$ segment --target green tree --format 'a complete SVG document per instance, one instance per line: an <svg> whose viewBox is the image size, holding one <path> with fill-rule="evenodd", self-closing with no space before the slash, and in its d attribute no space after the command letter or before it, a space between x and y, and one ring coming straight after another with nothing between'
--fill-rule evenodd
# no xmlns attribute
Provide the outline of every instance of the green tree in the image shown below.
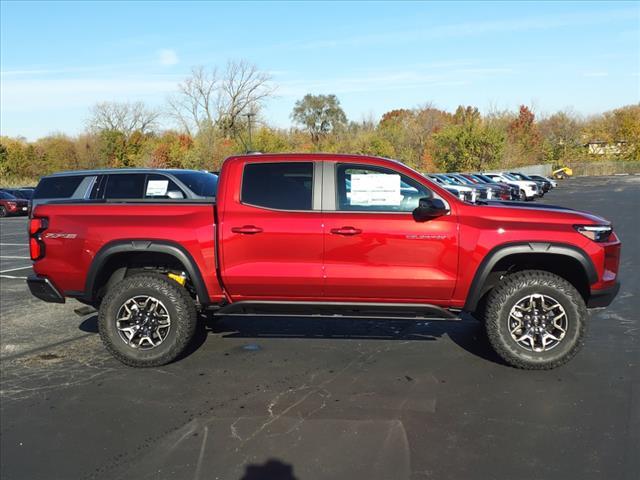
<svg viewBox="0 0 640 480"><path fill-rule="evenodd" d="M581 127L580 122L575 115L568 112L558 112L538 122L538 127L542 140L542 149L544 161L557 165L563 164L581 155Z"/></svg>
<svg viewBox="0 0 640 480"><path fill-rule="evenodd" d="M302 99L297 101L294 107L291 117L295 122L305 127L310 134L313 143L318 144L323 136L345 125L347 121L346 116L340 105L338 98L334 95L315 95L307 94Z"/></svg>
<svg viewBox="0 0 640 480"><path fill-rule="evenodd" d="M66 135L58 134L45 137L40 139L35 142L35 146L39 154L38 162L40 163L39 172L41 175L63 170L74 169L79 169L78 157L74 141Z"/></svg>
<svg viewBox="0 0 640 480"><path fill-rule="evenodd" d="M440 131L433 135L434 149L434 159L437 166L445 171L484 170L495 166L501 157L505 142L505 138L502 132L483 123L477 110L460 107L454 116L456 123L446 126Z"/></svg>

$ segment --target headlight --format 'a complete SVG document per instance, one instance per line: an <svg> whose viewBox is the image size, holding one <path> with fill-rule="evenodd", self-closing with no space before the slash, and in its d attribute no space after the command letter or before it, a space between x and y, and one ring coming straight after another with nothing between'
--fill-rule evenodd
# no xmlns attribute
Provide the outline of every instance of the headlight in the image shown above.
<svg viewBox="0 0 640 480"><path fill-rule="evenodd" d="M612 232L612 227L608 225L574 225L574 228L580 233L590 239L596 242L607 242Z"/></svg>

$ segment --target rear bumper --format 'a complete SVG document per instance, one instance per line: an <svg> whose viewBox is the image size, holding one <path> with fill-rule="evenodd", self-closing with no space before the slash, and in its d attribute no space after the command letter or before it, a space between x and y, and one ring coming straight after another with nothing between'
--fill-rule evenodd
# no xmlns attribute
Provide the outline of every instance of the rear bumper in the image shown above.
<svg viewBox="0 0 640 480"><path fill-rule="evenodd" d="M613 300L616 296L620 288L620 282L616 282L613 286L605 289L597 290L591 290L591 295L587 302L587 308L595 308L606 307L611 304Z"/></svg>
<svg viewBox="0 0 640 480"><path fill-rule="evenodd" d="M27 278L27 284L32 295L44 301L54 303L65 303L65 299L48 278L34 275Z"/></svg>

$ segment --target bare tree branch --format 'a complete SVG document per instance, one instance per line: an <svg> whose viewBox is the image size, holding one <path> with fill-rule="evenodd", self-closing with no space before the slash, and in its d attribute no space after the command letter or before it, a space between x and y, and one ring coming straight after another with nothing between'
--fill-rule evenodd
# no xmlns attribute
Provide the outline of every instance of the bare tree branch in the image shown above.
<svg viewBox="0 0 640 480"><path fill-rule="evenodd" d="M195 67L188 78L178 85L178 93L168 99L169 114L189 135L206 128L220 128L226 135L237 136L241 125L241 115L249 112L257 113L265 100L273 94L274 90L269 83L271 76L258 70L256 66L244 61L229 61L221 78L215 68L208 73L204 67Z"/></svg>
<svg viewBox="0 0 640 480"><path fill-rule="evenodd" d="M159 115L158 111L149 108L142 102L102 102L95 105L91 110L91 115L87 123L88 128L93 131L101 131L105 130L118 131L122 132L127 138L134 132L148 133L156 127Z"/></svg>

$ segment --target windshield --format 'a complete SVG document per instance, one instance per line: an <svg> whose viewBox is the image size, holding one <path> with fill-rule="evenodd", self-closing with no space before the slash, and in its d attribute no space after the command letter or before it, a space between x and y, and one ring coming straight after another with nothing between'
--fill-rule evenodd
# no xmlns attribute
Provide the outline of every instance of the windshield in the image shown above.
<svg viewBox="0 0 640 480"><path fill-rule="evenodd" d="M16 198L15 196L9 193L4 191L0 191L0 199L9 200L15 200Z"/></svg>
<svg viewBox="0 0 640 480"><path fill-rule="evenodd" d="M495 180L487 176L480 174L475 174L474 177L486 183L497 183Z"/></svg>
<svg viewBox="0 0 640 480"><path fill-rule="evenodd" d="M217 192L218 180L218 176L207 172L171 172L173 176L174 176L183 183L194 193L199 196L208 197L215 197Z"/></svg>
<svg viewBox="0 0 640 480"><path fill-rule="evenodd" d="M438 175L437 178L438 178L444 182L444 183L452 185L456 185L458 183L454 181L454 180L447 176L441 175L443 176Z"/></svg>
<svg viewBox="0 0 640 480"><path fill-rule="evenodd" d="M468 179L461 175L454 175L453 177L463 184L470 185L474 185L474 183Z"/></svg>
<svg viewBox="0 0 640 480"><path fill-rule="evenodd" d="M532 180L524 174L517 172L510 172L509 175L510 175L516 179L521 180Z"/></svg>
<svg viewBox="0 0 640 480"><path fill-rule="evenodd" d="M510 180L519 180L519 179L512 175L507 173L503 173L502 176Z"/></svg>
<svg viewBox="0 0 640 480"><path fill-rule="evenodd" d="M15 196L21 198L26 199L28 200L32 198L33 194L33 190L27 189L21 189L14 192Z"/></svg>

